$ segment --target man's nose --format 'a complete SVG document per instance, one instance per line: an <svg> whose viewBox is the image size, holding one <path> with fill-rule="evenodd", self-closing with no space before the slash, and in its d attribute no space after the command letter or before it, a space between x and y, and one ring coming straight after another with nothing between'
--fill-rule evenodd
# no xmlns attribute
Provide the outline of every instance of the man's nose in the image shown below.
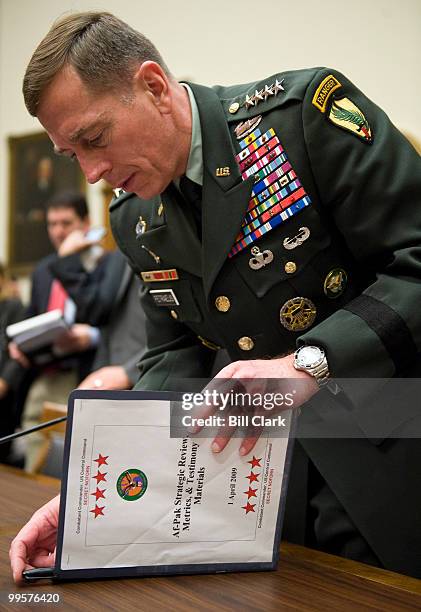
<svg viewBox="0 0 421 612"><path fill-rule="evenodd" d="M83 157L77 157L82 171L85 176L88 183L93 184L99 181L111 168L111 164L105 160L95 159L90 159Z"/></svg>

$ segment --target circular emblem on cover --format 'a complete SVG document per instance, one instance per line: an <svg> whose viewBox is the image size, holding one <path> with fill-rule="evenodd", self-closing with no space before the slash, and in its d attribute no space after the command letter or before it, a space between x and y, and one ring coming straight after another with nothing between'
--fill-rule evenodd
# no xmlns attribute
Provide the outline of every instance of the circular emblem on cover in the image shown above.
<svg viewBox="0 0 421 612"><path fill-rule="evenodd" d="M245 336L238 339L238 345L241 350L246 351L252 350L254 348L254 344L253 340L249 337Z"/></svg>
<svg viewBox="0 0 421 612"><path fill-rule="evenodd" d="M280 310L280 321L283 326L290 331L296 332L305 330L311 326L315 320L317 311L315 305L310 299L303 297L295 297L284 303Z"/></svg>
<svg viewBox="0 0 421 612"><path fill-rule="evenodd" d="M345 270L341 268L333 268L327 275L324 282L324 291L325 295L329 298L336 298L340 296L344 291L346 287L347 281L347 275Z"/></svg>
<svg viewBox="0 0 421 612"><path fill-rule="evenodd" d="M147 489L148 481L144 472L136 468L130 468L121 473L116 484L117 491L120 497L126 501L134 501L143 496Z"/></svg>

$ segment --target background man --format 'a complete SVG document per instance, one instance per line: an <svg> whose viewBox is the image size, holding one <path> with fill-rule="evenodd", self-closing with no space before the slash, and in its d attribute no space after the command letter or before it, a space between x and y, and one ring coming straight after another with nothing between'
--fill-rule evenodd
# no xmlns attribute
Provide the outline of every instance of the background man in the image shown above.
<svg viewBox="0 0 421 612"><path fill-rule="evenodd" d="M50 266L52 273L62 284L77 306L79 319L100 329L101 334L92 367L92 371L77 387L84 389L131 389L138 380L138 370L137 365L145 349L145 315L139 304L140 282L119 250L108 254L102 275L93 277L87 271L83 263L83 254L92 244L81 231L69 235L60 248L60 256Z"/></svg>
<svg viewBox="0 0 421 612"><path fill-rule="evenodd" d="M22 426L26 428L37 424L44 400L66 404L68 395L90 371L99 337L98 329L79 321L75 304L70 298L59 281L54 278L50 265L59 257L56 253L46 257L38 263L32 275L31 299L25 314L25 319L58 308L62 310L65 319L70 326L69 331L62 334L54 347L57 357L46 366L33 368L30 359L20 351L14 342L9 345L9 350L12 360L5 368L3 375L7 386L15 388L19 385L27 369L35 379L29 390L23 412ZM83 195L71 192L64 192L55 195L47 204L47 228L49 237L55 250L59 251L61 245L69 234L78 229L85 233L89 228L89 220L87 204ZM41 438L36 434L31 434L27 440L25 467L26 471L32 471L37 455ZM94 273L101 274L101 265Z"/></svg>
<svg viewBox="0 0 421 612"><path fill-rule="evenodd" d="M28 67L23 86L29 112L39 118L60 153L77 158L90 183L102 178L126 192L111 205L112 227L118 243L143 281L142 303L148 317L148 351L142 361L139 389L170 388L173 379L207 375L212 362L212 348L224 345L234 362L219 373L219 378L300 378L307 383L301 401L309 399L330 375L342 377L387 377L400 374L419 375L421 335L420 298L421 225L419 157L384 114L341 74L329 69L315 69L279 74L249 85L210 88L178 84L149 40L110 15L86 13L67 17L56 24L36 51ZM417 559L421 535L417 509L420 499L413 466L420 462L417 440L369 441L354 387L346 389L359 438L348 440L302 440L297 446L288 495L285 533L291 538L338 554L419 576ZM57 504L53 502L34 516L12 545L11 556L16 579L27 561L49 563L36 554L41 544L36 529L52 543ZM165 305L154 290L163 270L168 280L158 286L168 291ZM211 448L220 453L227 440L218 438ZM254 440L243 440L239 452L248 453ZM296 346L304 348L295 359L292 351Z"/></svg>

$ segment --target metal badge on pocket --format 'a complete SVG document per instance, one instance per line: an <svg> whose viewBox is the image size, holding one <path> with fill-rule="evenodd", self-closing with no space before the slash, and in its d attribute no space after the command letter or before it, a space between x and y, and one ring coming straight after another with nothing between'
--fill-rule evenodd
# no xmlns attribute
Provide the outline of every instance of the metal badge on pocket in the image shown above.
<svg viewBox="0 0 421 612"><path fill-rule="evenodd" d="M347 274L345 270L341 268L333 268L326 276L323 287L325 295L329 298L336 298L343 294L345 290L347 283Z"/></svg>
<svg viewBox="0 0 421 612"><path fill-rule="evenodd" d="M135 228L136 236L142 235L146 231L147 227L147 223L146 222L141 215L140 215Z"/></svg>
<svg viewBox="0 0 421 612"><path fill-rule="evenodd" d="M290 238L288 237L284 239L283 244L284 248L288 250L292 250L301 245L309 238L310 232L309 228L304 226L300 228L298 233L294 237Z"/></svg>
<svg viewBox="0 0 421 612"><path fill-rule="evenodd" d="M249 259L249 264L250 268L254 270L258 270L272 262L274 257L272 251L267 249L261 252L258 246L253 246L250 253L254 256Z"/></svg>
<svg viewBox="0 0 421 612"><path fill-rule="evenodd" d="M310 327L313 323L316 317L317 312L316 307L310 299L303 297L296 297L286 301L282 306L280 310L280 322L287 330L297 332L302 331Z"/></svg>

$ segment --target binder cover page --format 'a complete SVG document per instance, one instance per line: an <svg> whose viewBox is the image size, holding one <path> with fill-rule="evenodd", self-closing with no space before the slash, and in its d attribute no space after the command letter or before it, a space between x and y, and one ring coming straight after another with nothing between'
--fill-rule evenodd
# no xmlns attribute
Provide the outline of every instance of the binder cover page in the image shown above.
<svg viewBox="0 0 421 612"><path fill-rule="evenodd" d="M250 455L239 456L239 438L232 439L221 454L213 454L210 449L211 439L190 436L170 438L170 419L171 403L169 394L140 392L106 392L74 391L71 397L66 445L65 468L68 472L63 481L56 569L58 575L75 570L98 570L100 575L114 575L109 570L117 568L135 568L138 574L162 573L201 572L215 569L254 569L250 566L242 568L242 564L254 564L257 569L271 569L277 558L281 508L281 497L285 496L288 440L288 431L281 437L261 437ZM129 575L134 572L119 571L117 575ZM290 428L291 412L286 412L288 424Z"/></svg>

